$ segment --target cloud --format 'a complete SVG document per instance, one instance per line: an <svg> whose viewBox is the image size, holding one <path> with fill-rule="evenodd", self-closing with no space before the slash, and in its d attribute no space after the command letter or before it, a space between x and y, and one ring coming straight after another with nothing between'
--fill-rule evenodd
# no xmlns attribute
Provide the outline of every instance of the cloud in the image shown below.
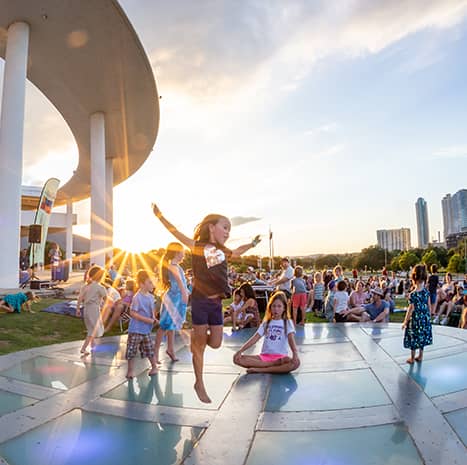
<svg viewBox="0 0 467 465"><path fill-rule="evenodd" d="M258 221L262 219L261 218L255 217L247 217L237 216L231 218L231 222L232 226L238 226L252 222Z"/></svg>
<svg viewBox="0 0 467 465"><path fill-rule="evenodd" d="M305 135L311 136L314 137L320 134L325 133L335 132L338 128L338 124L335 122L331 122L315 128L305 131Z"/></svg>
<svg viewBox="0 0 467 465"><path fill-rule="evenodd" d="M175 90L196 99L207 100L242 94L246 103L251 104L250 97L262 92L270 101L275 99L270 89L294 92L319 60L334 54L353 57L376 53L410 35L429 28L447 29L463 21L467 11L467 2L463 0L370 0L334 2L299 0L260 2L246 0L241 2L225 0L190 2L146 2L142 9L140 0L123 0L123 5L147 47L162 93ZM420 61L423 65L429 58L424 51Z"/></svg>
<svg viewBox="0 0 467 465"><path fill-rule="evenodd" d="M461 145L459 146L450 146L440 149L433 153L433 158L438 159L460 159L467 158L467 145Z"/></svg>

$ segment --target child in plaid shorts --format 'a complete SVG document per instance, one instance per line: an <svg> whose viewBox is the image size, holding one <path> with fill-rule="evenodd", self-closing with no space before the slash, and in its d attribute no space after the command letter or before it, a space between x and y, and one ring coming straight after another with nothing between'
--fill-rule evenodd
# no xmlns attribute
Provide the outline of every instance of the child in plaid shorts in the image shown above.
<svg viewBox="0 0 467 465"><path fill-rule="evenodd" d="M151 364L151 369L148 373L150 377L158 372L154 352L154 344L151 338L151 333L153 325L157 321L155 317L155 302L154 297L151 293L154 287L151 279L148 273L141 269L137 274L137 279L138 291L132 301L130 312L131 319L129 324L128 333L126 357L128 361L128 365L127 378L131 380L134 376L134 360L139 349L142 358L147 357Z"/></svg>

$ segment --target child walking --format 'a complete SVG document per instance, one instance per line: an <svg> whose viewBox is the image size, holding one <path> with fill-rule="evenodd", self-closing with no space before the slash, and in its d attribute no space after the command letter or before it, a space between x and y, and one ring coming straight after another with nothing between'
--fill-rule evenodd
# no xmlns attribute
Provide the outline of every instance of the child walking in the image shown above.
<svg viewBox="0 0 467 465"><path fill-rule="evenodd" d="M89 345L93 346L95 337L100 337L104 334L104 330L101 315L101 309L107 296L105 287L100 284L105 272L100 266L94 265L88 270L86 278L88 282L81 288L77 303L76 317L81 317L81 306L84 305L84 321L87 331L87 335L83 344L80 350L82 356L86 356L91 353L87 350Z"/></svg>
<svg viewBox="0 0 467 465"><path fill-rule="evenodd" d="M157 331L156 335L155 350L155 359L159 364L159 351L163 336L167 334L167 354L174 363L179 359L175 357L174 344L174 331L181 330L186 316L186 311L189 295L184 272L180 265L184 257L184 249L181 243L172 242L168 245L165 253L161 260L160 271L160 281L163 292L160 319L160 326Z"/></svg>
<svg viewBox="0 0 467 465"><path fill-rule="evenodd" d="M294 270L294 278L291 283L292 287L292 312L293 320L294 324L297 324L297 319L298 309L302 310L301 311L301 316L299 324L304 326L305 322L306 314L305 310L307 301L307 291L306 284L303 278L303 268L300 266L296 266Z"/></svg>
<svg viewBox="0 0 467 465"><path fill-rule="evenodd" d="M287 308L287 298L283 292L279 291L273 294L269 300L263 321L257 331L235 354L233 359L234 363L247 369L247 373L288 373L298 368L300 364L297 347L294 338L295 329ZM243 355L243 352L258 342L264 335L264 339L262 349L260 355ZM288 357L288 345L292 352L292 357Z"/></svg>
<svg viewBox="0 0 467 465"><path fill-rule="evenodd" d="M314 276L315 283L313 289L310 293L309 307L311 303L311 307L314 312L316 316L323 316L324 312L324 299L325 285L323 282L323 277L321 272L316 272Z"/></svg>
<svg viewBox="0 0 467 465"><path fill-rule="evenodd" d="M8 294L3 297L3 299L0 299L0 309L6 312L11 313L20 313L22 309L31 313L36 313L31 310L31 303L36 300L35 294L31 290L24 293L22 292L14 294Z"/></svg>
<svg viewBox="0 0 467 465"><path fill-rule="evenodd" d="M425 287L425 283L427 279L427 273L425 265L419 264L414 267L411 277L415 290L410 293L409 298L410 304L403 323L402 328L405 329L404 340L404 348L411 349L411 354L406 363L412 364L416 361L421 362L423 358L423 351L425 346L433 344L431 319L430 317L431 299L429 291ZM415 357L416 348L420 353Z"/></svg>
<svg viewBox="0 0 467 465"><path fill-rule="evenodd" d="M232 257L238 257L259 243L259 236L255 237L252 242L241 246L232 251L225 246L230 234L231 224L227 217L216 214L211 214L205 217L196 228L193 240L186 236L175 228L162 214L157 205L153 204L153 211L155 215L167 229L183 244L191 250L192 254L193 282L192 303L192 323L191 348L195 379L194 389L199 399L206 404L211 402L205 388L203 377L204 352L207 345L213 348L219 348L222 342L223 334L223 324L222 299L231 295L231 289L228 283L228 269L227 258Z"/></svg>
<svg viewBox="0 0 467 465"><path fill-rule="evenodd" d="M151 376L155 375L158 371L155 357L154 344L151 338L151 333L153 325L157 322L155 315L155 300L152 292L154 289L153 283L147 271L139 269L136 279L138 290L132 300L130 311L130 321L128 329L128 334L126 356L128 362L127 379L132 379L134 376L134 360L139 349L142 358L146 358L150 361L151 369L148 374Z"/></svg>

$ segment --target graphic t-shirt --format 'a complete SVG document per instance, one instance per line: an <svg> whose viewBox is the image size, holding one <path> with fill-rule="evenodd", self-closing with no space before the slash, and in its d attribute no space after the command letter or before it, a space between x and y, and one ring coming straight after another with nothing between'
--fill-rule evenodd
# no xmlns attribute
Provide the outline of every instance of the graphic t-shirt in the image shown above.
<svg viewBox="0 0 467 465"><path fill-rule="evenodd" d="M220 249L215 244L209 243L196 242L193 251L192 259L193 279L193 297L203 298L218 294L229 298L231 294L231 289L228 283L228 278L227 259L232 252L226 248Z"/></svg>
<svg viewBox="0 0 467 465"><path fill-rule="evenodd" d="M270 320L267 329L267 334L265 334L266 324L264 321L257 330L258 335L264 338L261 354L276 354L287 355L288 351L288 335L291 333L295 333L295 329L292 320L287 320L286 326L283 319L278 320Z"/></svg>

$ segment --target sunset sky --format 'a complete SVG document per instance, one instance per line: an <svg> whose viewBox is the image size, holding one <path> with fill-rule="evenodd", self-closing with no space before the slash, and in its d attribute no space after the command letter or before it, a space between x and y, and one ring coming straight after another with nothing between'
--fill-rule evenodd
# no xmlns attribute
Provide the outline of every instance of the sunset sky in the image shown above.
<svg viewBox="0 0 467 465"><path fill-rule="evenodd" d="M415 202L419 195L427 200L431 238L442 230L441 197L467 187L467 2L451 0L373 1L186 1L120 0L151 61L160 95L160 130L153 152L138 172L114 190L115 246L138 251L164 246L172 238L152 216L150 205L154 199L172 222L188 235L205 214L216 211L230 217L259 218L232 229L232 247L260 232L265 238L256 253L268 255L267 235L269 224L274 232L276 254L298 255L311 253L357 251L376 242L376 229L411 227L412 245L416 245ZM62 117L32 85L27 87L23 185L39 185L53 175L65 183L78 163L76 144ZM75 205L80 224L73 231L89 235L89 201Z"/></svg>

